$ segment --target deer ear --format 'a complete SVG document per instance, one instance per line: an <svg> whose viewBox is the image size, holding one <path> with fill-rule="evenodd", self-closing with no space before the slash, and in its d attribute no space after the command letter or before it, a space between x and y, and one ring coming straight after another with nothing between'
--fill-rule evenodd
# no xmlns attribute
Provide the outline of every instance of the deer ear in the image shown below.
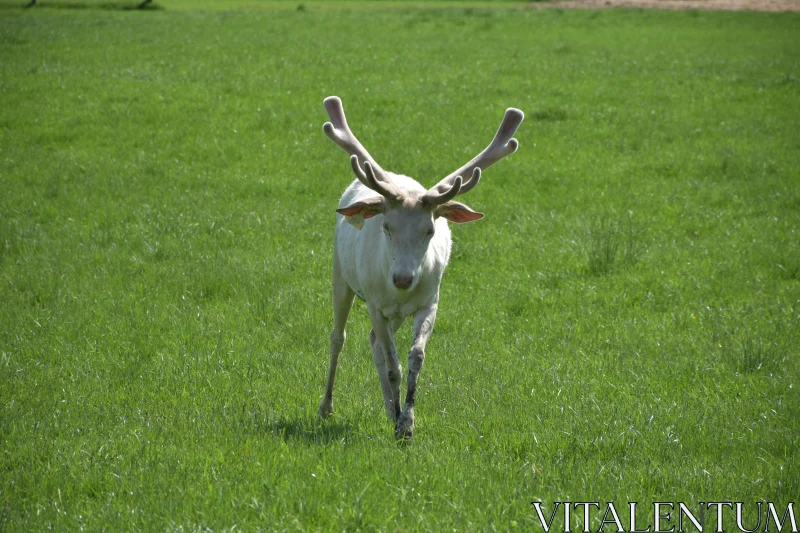
<svg viewBox="0 0 800 533"><path fill-rule="evenodd" d="M449 201L437 207L434 211L434 216L437 217L441 216L452 222L460 223L464 223L478 220L484 217L484 214L476 212L464 204L453 201Z"/></svg>
<svg viewBox="0 0 800 533"><path fill-rule="evenodd" d="M368 219L384 212L384 198L380 196L365 199L341 208L337 209L337 213L344 215L346 221L358 229L362 229L365 219Z"/></svg>

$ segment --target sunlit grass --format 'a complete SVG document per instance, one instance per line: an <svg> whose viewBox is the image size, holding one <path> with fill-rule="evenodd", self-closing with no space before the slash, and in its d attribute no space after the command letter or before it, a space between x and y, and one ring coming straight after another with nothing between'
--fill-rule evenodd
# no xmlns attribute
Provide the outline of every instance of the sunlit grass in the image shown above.
<svg viewBox="0 0 800 533"><path fill-rule="evenodd" d="M532 529L537 522L529 501L686 501L798 501L800 229L800 52L797 15L623 11L577 12L478 9L457 4L447 9L213 10L171 7L156 10L44 9L0 10L0 373L0 523L5 530L342 530L415 531ZM335 395L335 415L322 425L315 420L329 358L331 244L337 199L352 178L346 156L323 135L323 97L342 96L350 124L381 165L431 185L485 147L509 105L525 110L518 152L491 169L467 199L486 219L453 228L455 247L419 388L415 442L399 448L386 419L367 341L368 319L360 303L351 317Z"/></svg>

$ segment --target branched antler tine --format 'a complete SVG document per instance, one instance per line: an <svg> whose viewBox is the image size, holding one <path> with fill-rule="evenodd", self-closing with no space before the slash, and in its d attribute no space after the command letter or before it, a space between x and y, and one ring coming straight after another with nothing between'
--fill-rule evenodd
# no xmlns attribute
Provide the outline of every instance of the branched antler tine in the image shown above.
<svg viewBox="0 0 800 533"><path fill-rule="evenodd" d="M359 160L357 155L352 155L350 159L351 166L356 176L361 183L365 186L373 190L376 190L376 187L373 182L371 182L369 177L364 171L359 164Z"/></svg>
<svg viewBox="0 0 800 533"><path fill-rule="evenodd" d="M452 176L443 179L435 186L429 190L429 193L444 193L448 191L452 188L453 184L457 178L461 178L461 176ZM463 194L469 191L479 183L481 176L481 170L479 167L475 167L469 180L462 185L458 194Z"/></svg>
<svg viewBox="0 0 800 533"><path fill-rule="evenodd" d="M341 99L335 96L331 96L325 99L323 103L331 122L326 122L323 126L323 130L328 137L339 146L351 155L356 155L363 162L370 162L379 174L383 171L355 136L350 129L347 123L342 104Z"/></svg>
<svg viewBox="0 0 800 533"><path fill-rule="evenodd" d="M475 167L472 173L471 177L467 182L463 184L459 193L459 194L463 194L468 192L478 184L481 178L481 174L482 172L480 167Z"/></svg>
<svg viewBox="0 0 800 533"><path fill-rule="evenodd" d="M454 181L453 186L444 192L435 192L433 189L428 191L423 197L423 203L431 206L435 206L443 204L449 201L459 194L459 193L462 188L462 180L461 176L457 176Z"/></svg>
<svg viewBox="0 0 800 533"><path fill-rule="evenodd" d="M455 180L455 178L460 176L454 176L452 177L444 178L436 185L429 190L429 192L443 193L448 191L452 186Z"/></svg>
<svg viewBox="0 0 800 533"><path fill-rule="evenodd" d="M516 151L518 147L518 141L512 138L524 118L523 112L514 108L508 108L505 113L504 117L498 130L491 143L477 156L468 163L449 175L444 179L451 179L459 175L463 176L472 173L476 167L484 170L499 160ZM470 189L475 186L473 184Z"/></svg>
<svg viewBox="0 0 800 533"><path fill-rule="evenodd" d="M377 192L386 198L394 200L401 196L400 192L392 181L380 171L376 172L372 165L369 161L365 161L363 164L368 183L362 182L366 186Z"/></svg>

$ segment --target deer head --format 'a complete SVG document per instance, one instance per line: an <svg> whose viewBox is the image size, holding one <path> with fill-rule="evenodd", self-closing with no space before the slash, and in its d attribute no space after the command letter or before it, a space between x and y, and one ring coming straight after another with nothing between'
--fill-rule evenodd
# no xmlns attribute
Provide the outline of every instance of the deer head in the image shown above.
<svg viewBox="0 0 800 533"><path fill-rule="evenodd" d="M513 136L525 116L520 110L512 108L507 109L498 131L489 146L469 162L443 179L438 184L424 192L398 187L391 175L383 170L355 137L347 123L341 101L337 96L330 96L323 101L331 121L324 124L323 129L327 136L349 154L351 166L356 177L364 186L375 192L375 196L363 199L336 210L357 228L362 229L364 220L383 214L383 231L389 242L393 258L392 269L392 282L398 289L411 289L418 278L418 273L429 244L436 232L436 222L439 217L457 223L465 223L480 219L484 215L453 199L471 190L479 183L483 170L517 150L518 142Z"/></svg>

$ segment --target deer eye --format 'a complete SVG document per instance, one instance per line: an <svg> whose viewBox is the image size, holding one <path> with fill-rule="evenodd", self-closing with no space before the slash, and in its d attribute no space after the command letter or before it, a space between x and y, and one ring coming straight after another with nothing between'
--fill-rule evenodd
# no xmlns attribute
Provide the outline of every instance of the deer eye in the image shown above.
<svg viewBox="0 0 800 533"><path fill-rule="evenodd" d="M432 236L434 234L435 230L432 228L428 230L426 234L429 236Z"/></svg>
<svg viewBox="0 0 800 533"><path fill-rule="evenodd" d="M388 224L383 224L383 228L386 233L388 234L390 233Z"/></svg>

